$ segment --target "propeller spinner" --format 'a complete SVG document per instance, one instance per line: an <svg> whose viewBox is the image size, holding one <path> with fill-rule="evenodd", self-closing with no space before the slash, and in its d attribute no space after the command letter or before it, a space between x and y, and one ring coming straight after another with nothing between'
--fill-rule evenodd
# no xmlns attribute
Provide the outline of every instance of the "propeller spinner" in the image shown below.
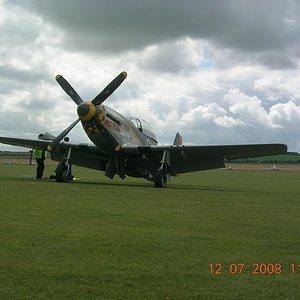
<svg viewBox="0 0 300 300"><path fill-rule="evenodd" d="M84 102L74 89L63 76L57 75L55 78L58 83L63 89L78 106L77 111L79 118L76 120L58 135L47 147L48 151L52 151L59 143L75 126L80 120L88 120L92 116L95 109L95 105L99 105L103 103L121 84L125 80L127 76L127 72L122 72L106 86L91 102Z"/></svg>

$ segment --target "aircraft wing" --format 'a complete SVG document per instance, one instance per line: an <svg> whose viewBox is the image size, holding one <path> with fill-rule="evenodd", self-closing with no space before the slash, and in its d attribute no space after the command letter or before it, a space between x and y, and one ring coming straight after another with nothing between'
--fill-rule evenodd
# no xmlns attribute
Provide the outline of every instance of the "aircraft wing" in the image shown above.
<svg viewBox="0 0 300 300"><path fill-rule="evenodd" d="M105 170L106 162L108 158L105 154L100 151L99 148L94 145L90 144L85 144L59 143L57 147L51 151L51 159L56 161L60 161L65 153L66 149L70 147L72 148L72 163L76 165L90 168L100 170ZM51 141L47 140L35 139L29 139L6 137L0 137L0 143L16 146L32 149L32 148L37 147L47 151L47 147Z"/></svg>
<svg viewBox="0 0 300 300"><path fill-rule="evenodd" d="M46 150L47 146L50 142L48 141L37 139L24 139L20 138L4 137L0 137L0 143L16 146L27 148L32 148L37 147Z"/></svg>
<svg viewBox="0 0 300 300"><path fill-rule="evenodd" d="M282 154L287 153L287 146L283 144L246 144L244 145L224 145L202 146L173 145L161 146L122 146L122 153L130 157L135 157L139 158L144 155L157 166L161 162L164 151L168 151L172 175L189 172L219 168L224 167L224 159L230 160L234 159L255 157ZM105 171L106 162L110 158L99 150L99 148L91 144L82 144L60 143L51 153L51 160L60 161L64 154L67 148L72 147L72 164L95 169ZM46 150L49 143L48 141L37 139L26 139L6 137L0 137L0 143L29 148L38 147Z"/></svg>
<svg viewBox="0 0 300 300"><path fill-rule="evenodd" d="M173 145L169 146L150 146L124 147L123 150L126 154L138 155L136 154L145 155L151 159L160 161L162 158L162 154L165 150L170 153L170 164L172 171L172 175L188 172L218 168L224 167L224 159L228 160L272 155L283 154L287 152L287 146L283 144L246 144L244 145L224 145L202 146Z"/></svg>

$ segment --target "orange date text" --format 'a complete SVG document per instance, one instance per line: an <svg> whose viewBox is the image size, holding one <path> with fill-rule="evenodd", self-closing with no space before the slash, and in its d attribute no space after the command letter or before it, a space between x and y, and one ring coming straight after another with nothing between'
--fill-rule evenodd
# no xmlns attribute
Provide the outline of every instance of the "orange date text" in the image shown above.
<svg viewBox="0 0 300 300"><path fill-rule="evenodd" d="M255 275L280 275L284 273L287 274L293 274L300 273L300 264L293 263L287 266L283 266L281 263L255 263L247 265L239 262L240 263L232 263L228 264L218 263L213 263L209 264L209 274L219 275L226 274L234 275L241 274L245 273Z"/></svg>

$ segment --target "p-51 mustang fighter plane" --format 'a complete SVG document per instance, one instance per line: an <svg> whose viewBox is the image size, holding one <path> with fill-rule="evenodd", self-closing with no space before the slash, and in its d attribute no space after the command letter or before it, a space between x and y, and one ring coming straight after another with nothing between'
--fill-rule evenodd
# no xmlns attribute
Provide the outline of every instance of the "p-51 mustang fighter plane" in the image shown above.
<svg viewBox="0 0 300 300"><path fill-rule="evenodd" d="M0 137L1 143L31 148L37 147L50 151L52 160L59 161L56 171L56 180L60 182L67 182L71 163L80 166L104 171L106 176L112 179L116 174L124 180L126 176L139 177L154 182L154 187L165 187L170 177L182 173L219 168L224 167L224 159L234 159L281 154L287 152L287 146L283 144L222 145L212 146L191 146L183 145L181 135L177 132L173 145L158 145L157 139L150 126L143 119L131 118L126 118L117 112L102 104L120 85L127 76L127 72L122 72L101 92L91 102L84 102L71 85L60 75L55 76L57 81L63 89L77 105L77 113L79 118L75 121L60 134L50 141L30 139ZM61 142L80 120L86 133L93 144L75 144Z"/></svg>

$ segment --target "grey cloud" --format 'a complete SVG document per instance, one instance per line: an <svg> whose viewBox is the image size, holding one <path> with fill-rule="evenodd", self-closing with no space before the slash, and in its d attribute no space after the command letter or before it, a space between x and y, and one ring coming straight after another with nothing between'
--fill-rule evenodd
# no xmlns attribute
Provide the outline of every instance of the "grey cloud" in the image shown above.
<svg viewBox="0 0 300 300"><path fill-rule="evenodd" d="M24 113L20 112L12 112L10 113L3 113L1 114L0 125L1 131L5 132L5 135L14 135L23 136L28 133L34 133L40 130L45 130L45 127L41 119L34 115L25 115Z"/></svg>
<svg viewBox="0 0 300 300"><path fill-rule="evenodd" d="M18 43L20 47L25 43L33 43L36 39L38 37L40 29L36 22L34 25L36 26L28 26L29 23L33 24L32 16L25 14L25 15L20 12L20 16L8 16L4 20L0 25L0 36L1 46L0 48L14 46ZM9 51L9 47L7 50Z"/></svg>
<svg viewBox="0 0 300 300"><path fill-rule="evenodd" d="M144 57L137 62L140 67L150 69L155 71L162 72L176 73L181 71L188 72L197 71L204 59L203 51L199 42L186 38L167 43L163 43L155 46L146 48L141 55Z"/></svg>
<svg viewBox="0 0 300 300"><path fill-rule="evenodd" d="M208 39L223 46L239 49L247 52L258 51L268 51L272 49L283 49L299 40L299 15L295 12L299 11L299 4L292 0L282 0L274 2L270 0L262 1L257 0L251 1L230 1L209 0L203 1L193 0L185 1L178 0L154 1L127 0L107 0L73 1L63 0L57 1L12 0L6 1L6 5L17 5L29 10L35 11L45 19L66 31L66 44L75 47L97 51L121 51L127 49L134 49L168 40L172 40L187 36Z"/></svg>
<svg viewBox="0 0 300 300"><path fill-rule="evenodd" d="M49 77L48 73L44 73L41 71L23 70L19 70L14 67L12 67L8 65L3 65L5 66L0 66L0 80L6 80L10 81L12 80L25 83L34 82L36 82L35 83L44 79L49 80L51 80L50 75Z"/></svg>
<svg viewBox="0 0 300 300"><path fill-rule="evenodd" d="M262 64L271 69L280 70L293 69L297 69L298 65L292 58L288 57L285 53L279 53L281 52L277 53L268 53L260 55L258 55L258 59Z"/></svg>

